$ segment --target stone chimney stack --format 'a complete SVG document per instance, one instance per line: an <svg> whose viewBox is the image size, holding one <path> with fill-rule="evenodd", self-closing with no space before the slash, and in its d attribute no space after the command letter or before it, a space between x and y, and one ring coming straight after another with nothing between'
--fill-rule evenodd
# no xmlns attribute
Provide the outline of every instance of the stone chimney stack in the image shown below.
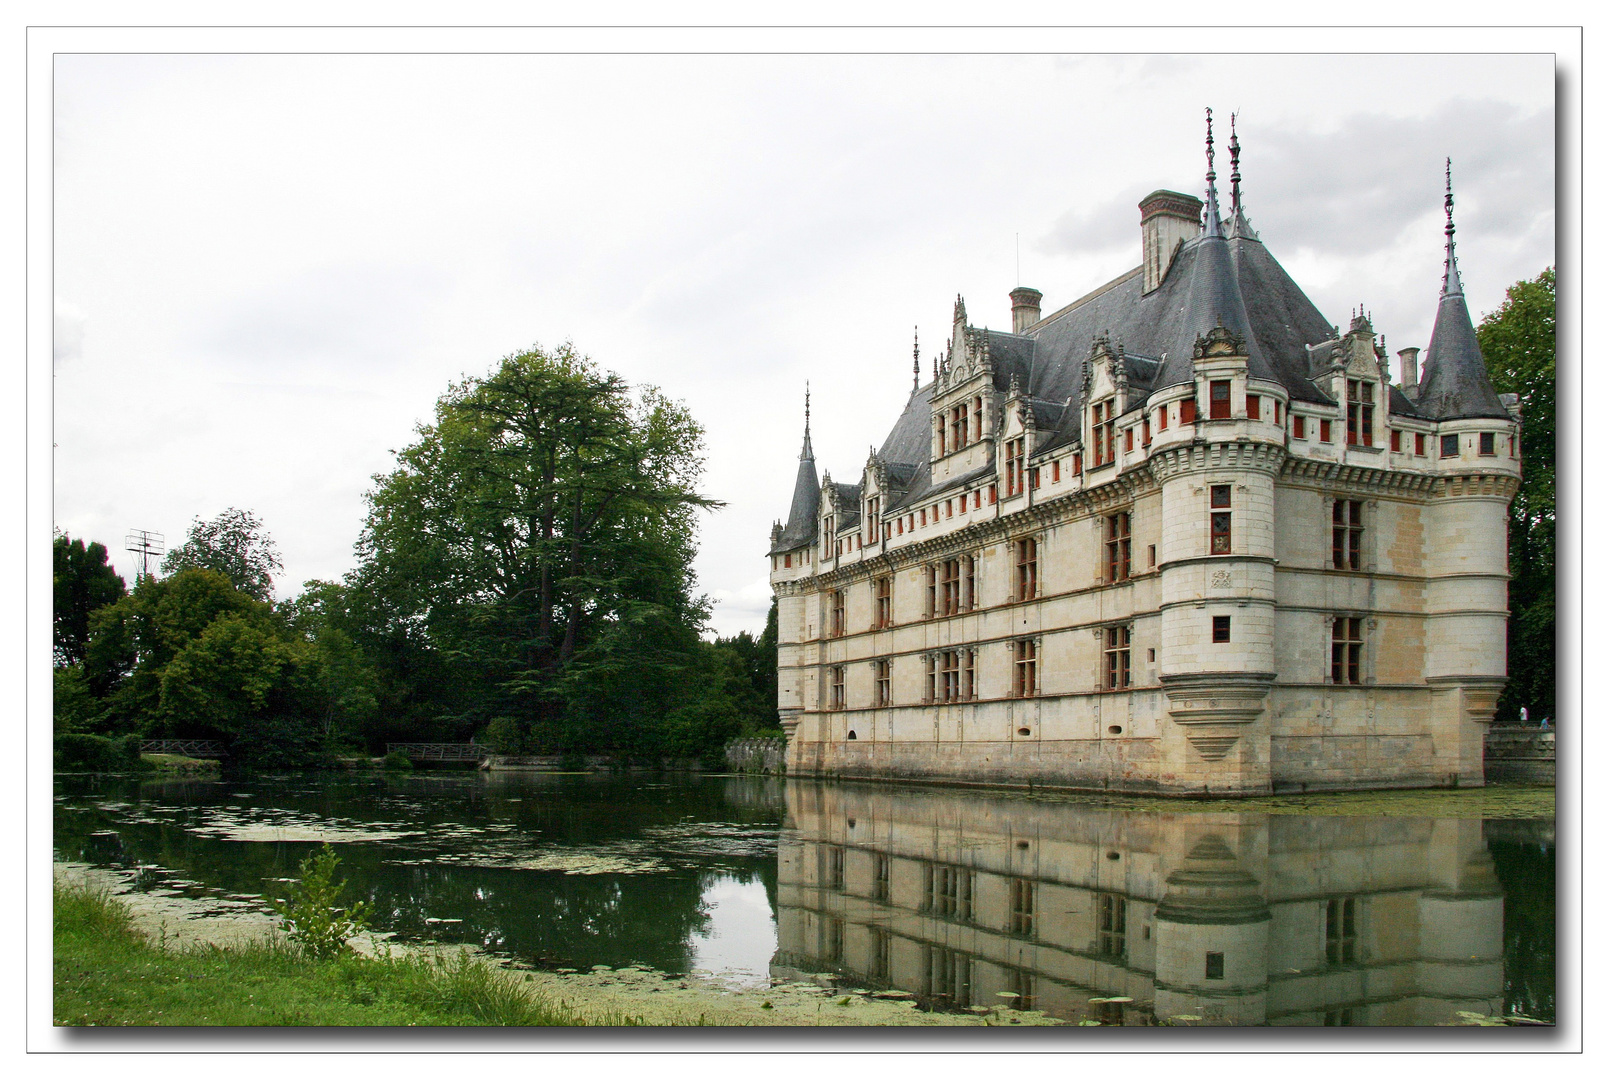
<svg viewBox="0 0 1609 1080"><path fill-rule="evenodd" d="M1180 244L1198 235L1201 230L1202 201L1192 196L1166 190L1157 190L1140 201L1144 281L1142 290L1147 293L1157 288L1165 278Z"/></svg>
<svg viewBox="0 0 1609 1080"><path fill-rule="evenodd" d="M1419 377L1418 366L1418 357L1420 350L1417 346L1398 350L1399 368L1399 382L1404 394L1412 400L1417 398Z"/></svg>
<svg viewBox="0 0 1609 1080"><path fill-rule="evenodd" d="M1039 290L1020 286L1009 293L1012 304L1012 325L1014 334L1022 334L1026 329L1039 321L1041 317L1041 308L1042 294Z"/></svg>

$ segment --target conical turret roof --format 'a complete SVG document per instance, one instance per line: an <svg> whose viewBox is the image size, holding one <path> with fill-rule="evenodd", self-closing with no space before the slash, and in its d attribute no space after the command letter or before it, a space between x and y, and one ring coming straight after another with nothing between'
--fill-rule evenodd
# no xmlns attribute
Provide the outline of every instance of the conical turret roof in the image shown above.
<svg viewBox="0 0 1609 1080"><path fill-rule="evenodd" d="M813 543L816 537L821 485L818 479L809 430L808 397L807 391L806 422L798 472L788 519L780 537L772 552L788 551Z"/></svg>

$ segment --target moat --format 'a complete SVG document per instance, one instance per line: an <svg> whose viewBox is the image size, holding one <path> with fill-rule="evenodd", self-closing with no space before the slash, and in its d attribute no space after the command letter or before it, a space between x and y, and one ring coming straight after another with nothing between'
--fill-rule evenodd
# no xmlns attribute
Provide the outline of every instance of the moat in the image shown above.
<svg viewBox="0 0 1609 1080"><path fill-rule="evenodd" d="M1492 801L1485 817L1468 813L1468 795L1420 793L1408 809L1338 801L1313 814L1235 807L727 777L676 777L430 772L403 776L318 774L168 781L85 775L57 776L54 813L56 858L116 870L137 889L203 898L223 910L255 907L322 841L335 845L354 893L372 902L377 929L405 942L469 943L517 966L554 970L633 966L746 988L803 980L914 999L922 1009L980 1011L1003 1003L1079 1024L1437 1025L1500 1014L1554 1020L1554 819Z"/></svg>

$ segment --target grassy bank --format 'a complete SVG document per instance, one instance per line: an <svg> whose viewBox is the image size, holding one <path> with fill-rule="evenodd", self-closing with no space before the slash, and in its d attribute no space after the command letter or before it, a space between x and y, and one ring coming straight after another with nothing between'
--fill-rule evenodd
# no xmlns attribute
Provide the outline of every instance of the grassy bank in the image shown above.
<svg viewBox="0 0 1609 1080"><path fill-rule="evenodd" d="M514 977L460 954L445 960L413 956L370 959L351 955L327 961L308 960L289 944L271 939L236 947L165 948L135 930L128 906L101 891L58 884L54 896L54 1023L59 1026L365 1026L579 1025L586 1022L570 1009L538 997Z"/></svg>

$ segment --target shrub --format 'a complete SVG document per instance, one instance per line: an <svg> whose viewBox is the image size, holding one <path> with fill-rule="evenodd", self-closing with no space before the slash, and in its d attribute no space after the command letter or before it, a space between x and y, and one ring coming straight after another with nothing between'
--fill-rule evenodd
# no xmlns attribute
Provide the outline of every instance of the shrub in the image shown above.
<svg viewBox="0 0 1609 1080"><path fill-rule="evenodd" d="M63 733L54 738L54 764L56 769L101 772L125 772L140 769L138 736L133 736L120 740L80 733ZM133 757L128 756L127 747L129 738L133 740Z"/></svg>
<svg viewBox="0 0 1609 1080"><path fill-rule="evenodd" d="M389 771L397 771L401 772L412 771L414 766L410 758L401 751L393 751L385 755L382 762L383 768Z"/></svg>
<svg viewBox="0 0 1609 1080"><path fill-rule="evenodd" d="M339 882L333 880L340 860L327 842L319 852L310 855L299 864L300 879L289 887L290 898L272 900L273 907L282 917L282 927L296 944L308 955L316 959L332 958L348 950L347 939L367 928L369 905L361 900L348 909L338 905L346 884L344 879Z"/></svg>

